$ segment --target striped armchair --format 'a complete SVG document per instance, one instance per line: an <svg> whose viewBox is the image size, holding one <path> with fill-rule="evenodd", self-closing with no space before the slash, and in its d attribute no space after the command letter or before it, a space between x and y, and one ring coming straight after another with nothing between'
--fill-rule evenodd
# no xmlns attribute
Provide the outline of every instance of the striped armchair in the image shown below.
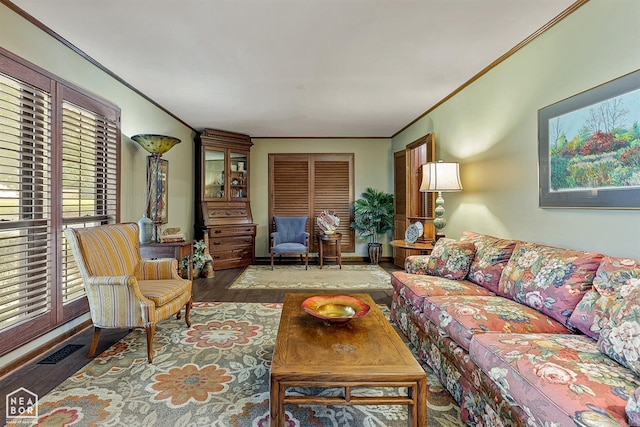
<svg viewBox="0 0 640 427"><path fill-rule="evenodd" d="M184 305L186 325L190 326L189 315L192 303L192 282L179 277L177 273L177 261L173 259L145 260L140 257L137 223L123 223L80 229L67 228L64 232L82 276L88 299L94 331L88 357L93 357L96 350L101 329L106 328L129 328L144 327L147 335L147 354L149 363L153 363L153 337L157 323L175 314L180 318L180 311Z"/></svg>

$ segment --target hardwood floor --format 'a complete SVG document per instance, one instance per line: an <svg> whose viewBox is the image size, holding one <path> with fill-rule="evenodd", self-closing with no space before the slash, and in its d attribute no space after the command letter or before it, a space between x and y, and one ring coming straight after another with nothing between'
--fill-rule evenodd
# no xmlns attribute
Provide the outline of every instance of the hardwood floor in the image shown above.
<svg viewBox="0 0 640 427"><path fill-rule="evenodd" d="M47 353L3 377L0 381L0 421L5 424L6 406L6 395L22 387L40 396L45 395L63 381L90 361L86 356L92 333L92 327L87 329L65 341ZM286 293L295 292L310 292L301 290L297 291L285 290L233 290L227 289L244 270L244 267L235 269L221 270L215 272L215 277L206 279L195 279L193 285L193 301L255 302L283 302ZM129 330L111 330L107 329L102 331L96 354L100 354L127 334ZM69 344L76 344L84 346L56 364L37 364L43 358ZM376 303L390 305L391 301L392 290L382 291L369 291L372 298ZM380 266L389 271L399 270L396 266L389 262L381 262ZM317 291L317 293L335 293L335 291Z"/></svg>

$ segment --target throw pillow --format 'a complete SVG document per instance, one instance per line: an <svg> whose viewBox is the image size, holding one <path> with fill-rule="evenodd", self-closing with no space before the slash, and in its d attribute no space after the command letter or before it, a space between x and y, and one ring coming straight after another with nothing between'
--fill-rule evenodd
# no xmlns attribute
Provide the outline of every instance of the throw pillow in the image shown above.
<svg viewBox="0 0 640 427"><path fill-rule="evenodd" d="M608 321L610 314L610 307L619 296L620 290L627 280L634 278L640 278L640 262L630 259L605 256L602 260L595 275L593 282L593 289L588 292L577 305L569 320L569 325L597 340L602 329Z"/></svg>
<svg viewBox="0 0 640 427"><path fill-rule="evenodd" d="M464 231L461 237L460 241L471 241L475 246L476 252L469 270L468 280L485 288L493 292L498 292L498 285L503 269L507 264L511 256L516 244L516 240L508 240L495 237L470 231Z"/></svg>
<svg viewBox="0 0 640 427"><path fill-rule="evenodd" d="M614 360L640 375L640 278L631 278L620 288L620 295L611 306L611 315L606 325L602 330L597 344L600 350Z"/></svg>
<svg viewBox="0 0 640 427"><path fill-rule="evenodd" d="M530 242L518 242L508 263L504 270L499 283L499 294L531 307L566 325L571 314L586 292L592 288L593 279L602 259L603 255L599 254L548 246Z"/></svg>
<svg viewBox="0 0 640 427"><path fill-rule="evenodd" d="M448 238L440 238L436 243L429 257L425 270L426 274L456 280L463 280L467 275L475 253L475 247L473 243L453 240Z"/></svg>

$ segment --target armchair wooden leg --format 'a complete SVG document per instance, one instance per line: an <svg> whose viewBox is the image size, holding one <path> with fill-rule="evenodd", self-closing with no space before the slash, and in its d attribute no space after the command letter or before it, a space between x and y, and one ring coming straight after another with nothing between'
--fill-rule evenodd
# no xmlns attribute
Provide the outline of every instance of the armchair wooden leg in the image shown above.
<svg viewBox="0 0 640 427"><path fill-rule="evenodd" d="M275 253L271 252L271 268L273 271L274 267L274 254Z"/></svg>
<svg viewBox="0 0 640 427"><path fill-rule="evenodd" d="M192 307L192 299L191 297L185 306L185 318L186 324L189 328L191 326L190 317L190 311Z"/></svg>
<svg viewBox="0 0 640 427"><path fill-rule="evenodd" d="M93 357L97 348L97 345L99 341L100 331L101 333L101 328L94 326L94 330L93 335L88 354L88 357L91 358Z"/></svg>
<svg viewBox="0 0 640 427"><path fill-rule="evenodd" d="M155 323L145 327L147 339L147 347L148 363L152 363L153 361L153 339L155 331L156 326Z"/></svg>
<svg viewBox="0 0 640 427"><path fill-rule="evenodd" d="M308 251L305 255L305 270L308 270Z"/></svg>

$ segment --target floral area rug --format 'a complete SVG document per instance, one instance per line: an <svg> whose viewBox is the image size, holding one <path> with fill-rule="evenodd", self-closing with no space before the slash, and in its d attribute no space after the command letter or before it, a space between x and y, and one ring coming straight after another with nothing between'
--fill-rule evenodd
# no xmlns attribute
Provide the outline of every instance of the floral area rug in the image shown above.
<svg viewBox="0 0 640 427"><path fill-rule="evenodd" d="M306 271L304 265L276 265L272 271L270 265L250 265L244 271L228 289L340 289L359 290L392 289L390 278L390 274L378 265L343 265L341 269L336 265L326 265L321 269L317 266L309 266Z"/></svg>
<svg viewBox="0 0 640 427"><path fill-rule="evenodd" d="M34 426L198 426L269 427L269 371L281 310L281 304L235 303L194 303L191 317L192 327L186 328L182 320L168 320L156 325L154 364L148 364L146 358L146 340L144 331L135 330L39 400ZM286 426L318 427L323 426L366 426L407 426L407 406L306 406L286 405ZM459 409L429 369L425 368L428 374L428 423L429 427L460 426ZM24 426L26 420L14 420L9 425ZM287 393L311 393L305 389L293 389Z"/></svg>

